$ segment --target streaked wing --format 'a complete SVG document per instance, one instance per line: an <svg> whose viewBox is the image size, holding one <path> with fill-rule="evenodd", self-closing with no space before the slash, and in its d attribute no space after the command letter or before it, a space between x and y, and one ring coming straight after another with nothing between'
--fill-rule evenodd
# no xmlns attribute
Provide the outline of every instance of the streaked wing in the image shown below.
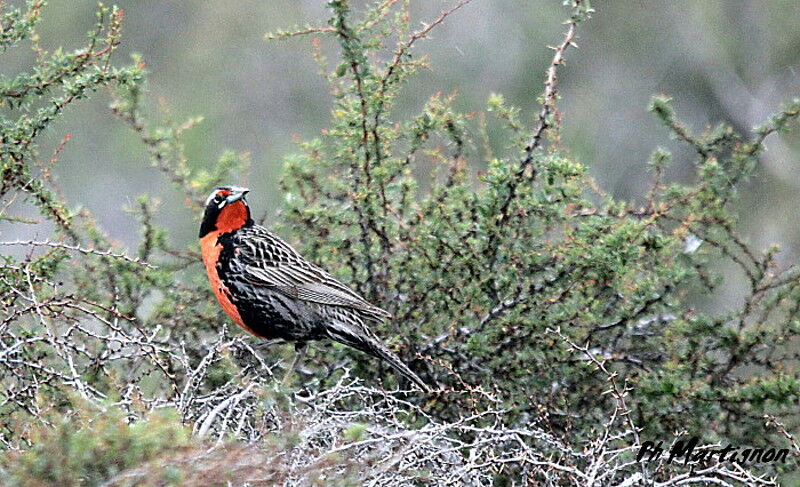
<svg viewBox="0 0 800 487"><path fill-rule="evenodd" d="M256 227L248 238L248 243L240 248L246 263L244 267L247 280L256 285L269 286L292 298L324 305L348 307L379 317L391 317L390 313L369 303L360 296L322 269L307 261L285 242L262 227Z"/></svg>

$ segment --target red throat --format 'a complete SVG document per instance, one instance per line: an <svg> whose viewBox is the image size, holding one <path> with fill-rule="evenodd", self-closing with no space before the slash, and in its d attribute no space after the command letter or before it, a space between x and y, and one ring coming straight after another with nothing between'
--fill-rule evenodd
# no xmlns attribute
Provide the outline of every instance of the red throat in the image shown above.
<svg viewBox="0 0 800 487"><path fill-rule="evenodd" d="M226 205L220 212L217 218L216 227L218 233L228 233L242 228L248 220L248 210L245 204L241 201L236 201L236 202Z"/></svg>

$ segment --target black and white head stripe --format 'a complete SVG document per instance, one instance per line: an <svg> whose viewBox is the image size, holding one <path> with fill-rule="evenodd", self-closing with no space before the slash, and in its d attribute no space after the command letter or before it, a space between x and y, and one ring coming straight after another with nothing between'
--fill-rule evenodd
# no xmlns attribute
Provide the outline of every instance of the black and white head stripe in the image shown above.
<svg viewBox="0 0 800 487"><path fill-rule="evenodd" d="M212 202L221 210L226 205L242 199L245 194L249 192L248 188L236 186L227 186L223 187L219 187L214 189L206 200L205 205L207 208Z"/></svg>
<svg viewBox="0 0 800 487"><path fill-rule="evenodd" d="M208 206L214 201L221 209L225 204L224 197L219 190L214 190L209 196L206 201L204 206Z"/></svg>
<svg viewBox="0 0 800 487"><path fill-rule="evenodd" d="M201 238L217 228L217 221L224 208L230 204L240 201L242 202L245 210L243 215L236 212L233 214L238 214L242 218L245 225L249 225L253 224L250 214L249 208L244 197L250 191L246 188L237 186L225 186L215 188L207 198L205 204L205 209L200 229L199 237Z"/></svg>

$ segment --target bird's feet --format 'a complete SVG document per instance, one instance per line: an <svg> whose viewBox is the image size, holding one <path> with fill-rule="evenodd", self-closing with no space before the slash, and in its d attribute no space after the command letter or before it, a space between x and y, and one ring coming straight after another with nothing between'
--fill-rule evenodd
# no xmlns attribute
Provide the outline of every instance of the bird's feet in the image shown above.
<svg viewBox="0 0 800 487"><path fill-rule="evenodd" d="M253 348L257 350L264 350L274 345L286 343L286 340L279 338L273 339L263 340L253 345Z"/></svg>
<svg viewBox="0 0 800 487"><path fill-rule="evenodd" d="M295 352L294 357L290 365L286 370L286 372L282 381L282 385L285 386L289 383L289 379L298 367L298 363L305 357L306 351L305 343L295 343ZM299 371L302 373L302 370Z"/></svg>

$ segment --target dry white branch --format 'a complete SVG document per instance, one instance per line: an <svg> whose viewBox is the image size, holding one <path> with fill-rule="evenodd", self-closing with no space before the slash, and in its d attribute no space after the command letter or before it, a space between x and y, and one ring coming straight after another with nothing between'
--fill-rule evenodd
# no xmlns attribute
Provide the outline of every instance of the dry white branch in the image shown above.
<svg viewBox="0 0 800 487"><path fill-rule="evenodd" d="M25 240L16 240L14 241L0 241L0 246L16 246L39 247L44 247L60 249L72 251L87 255L94 255L124 260L128 262L143 266L150 269L156 269L157 267L141 260L137 258L133 258L126 255L105 250L101 250L81 247L77 245L72 245L62 242L46 240L45 241Z"/></svg>

